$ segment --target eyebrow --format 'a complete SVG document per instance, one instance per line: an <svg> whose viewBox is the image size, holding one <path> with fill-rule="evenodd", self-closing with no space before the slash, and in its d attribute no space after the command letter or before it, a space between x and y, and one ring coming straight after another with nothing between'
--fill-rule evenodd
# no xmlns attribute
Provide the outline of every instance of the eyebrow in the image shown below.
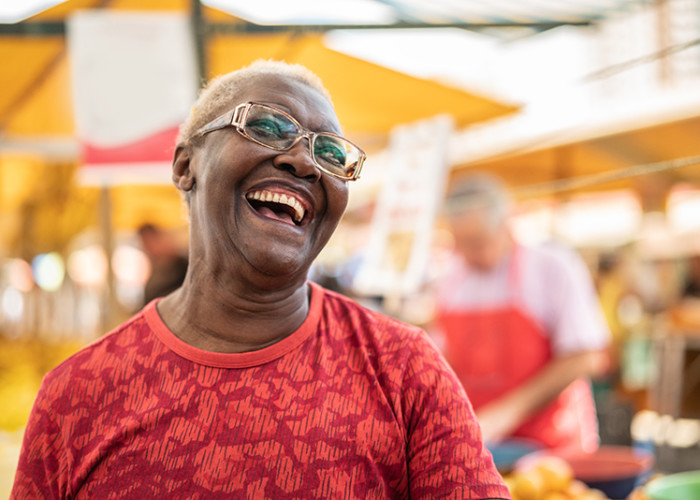
<svg viewBox="0 0 700 500"><path fill-rule="evenodd" d="M283 104L276 102L261 100L257 100L248 102L257 102L259 103L268 105L275 108L279 108L293 116L292 111L290 108Z"/></svg>
<svg viewBox="0 0 700 500"><path fill-rule="evenodd" d="M255 101L253 102L257 102L271 106L271 107L280 109L285 112L291 116L299 123L299 120L292 110L285 105L280 103L262 100ZM333 122L325 121L321 124L321 128L317 131L332 133L341 136L343 132L341 127L336 126Z"/></svg>

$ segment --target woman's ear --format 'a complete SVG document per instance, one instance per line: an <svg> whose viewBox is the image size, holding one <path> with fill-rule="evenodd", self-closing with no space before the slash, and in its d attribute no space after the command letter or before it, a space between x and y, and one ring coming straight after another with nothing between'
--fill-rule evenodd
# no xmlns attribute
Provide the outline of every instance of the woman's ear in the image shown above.
<svg viewBox="0 0 700 500"><path fill-rule="evenodd" d="M175 150L172 169L173 170L172 179L175 186L180 190L186 193L192 190L195 184L194 174L190 167L190 147L181 145L178 145Z"/></svg>

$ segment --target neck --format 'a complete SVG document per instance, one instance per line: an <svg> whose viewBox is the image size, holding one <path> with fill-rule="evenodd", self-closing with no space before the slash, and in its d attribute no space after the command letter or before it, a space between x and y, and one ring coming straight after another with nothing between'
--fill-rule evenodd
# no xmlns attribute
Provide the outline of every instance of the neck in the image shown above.
<svg viewBox="0 0 700 500"><path fill-rule="evenodd" d="M201 262L192 262L182 287L158 303L158 310L164 322L173 333L186 343L207 351L232 353L258 350L277 342L294 332L305 321L309 308L309 294L305 276L274 278L267 276L256 276L254 280L238 274L213 273Z"/></svg>

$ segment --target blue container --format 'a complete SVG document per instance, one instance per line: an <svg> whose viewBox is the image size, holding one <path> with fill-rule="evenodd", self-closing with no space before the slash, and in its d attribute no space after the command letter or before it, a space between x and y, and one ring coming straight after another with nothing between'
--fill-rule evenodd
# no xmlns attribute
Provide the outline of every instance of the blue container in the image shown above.
<svg viewBox="0 0 700 500"><path fill-rule="evenodd" d="M505 474L511 472L516 462L521 458L529 454L542 449L543 447L540 443L532 440L512 438L498 443L486 443L487 448L492 454L496 467L501 474Z"/></svg>

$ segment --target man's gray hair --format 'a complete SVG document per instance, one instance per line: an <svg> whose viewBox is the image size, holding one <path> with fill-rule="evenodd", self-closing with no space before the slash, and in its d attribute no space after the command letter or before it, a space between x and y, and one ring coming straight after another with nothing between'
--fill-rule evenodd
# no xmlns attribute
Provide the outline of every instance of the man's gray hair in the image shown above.
<svg viewBox="0 0 700 500"><path fill-rule="evenodd" d="M479 172L470 174L457 178L448 189L445 202L445 210L448 215L452 216L475 211L481 211L487 219L490 226L495 227L506 220L510 210L511 199L507 189L501 180L491 174Z"/></svg>

